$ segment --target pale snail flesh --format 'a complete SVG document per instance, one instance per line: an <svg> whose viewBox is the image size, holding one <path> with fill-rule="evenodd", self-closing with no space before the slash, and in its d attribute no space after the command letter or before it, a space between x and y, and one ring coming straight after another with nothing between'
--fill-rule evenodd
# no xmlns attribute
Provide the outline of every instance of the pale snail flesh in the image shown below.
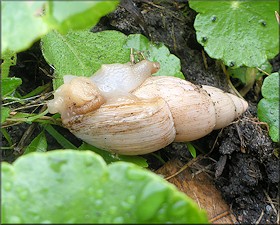
<svg viewBox="0 0 280 225"><path fill-rule="evenodd" d="M64 76L64 84L57 89L54 94L54 99L48 102L49 113L60 113L64 125L76 136L86 142L104 150L126 155L137 155L149 153L160 149L173 142L183 142L196 140L208 134L213 130L225 127L247 110L248 104L245 100L214 87L204 85L200 87L182 79L169 76L150 76L159 70L159 63L144 60L136 64L105 64L90 78L68 75Z"/></svg>

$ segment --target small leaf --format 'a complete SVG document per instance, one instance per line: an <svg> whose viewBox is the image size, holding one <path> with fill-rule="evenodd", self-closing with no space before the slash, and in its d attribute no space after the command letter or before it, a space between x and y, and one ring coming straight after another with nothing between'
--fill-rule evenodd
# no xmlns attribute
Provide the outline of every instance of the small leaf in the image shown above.
<svg viewBox="0 0 280 225"><path fill-rule="evenodd" d="M91 145L84 142L78 149L81 150L90 150L96 153L101 156L105 160L107 164L118 161L123 161L130 162L142 167L148 167L148 165L145 158L144 158L140 156L130 156L122 155L111 153L107 151L103 150Z"/></svg>
<svg viewBox="0 0 280 225"><path fill-rule="evenodd" d="M5 122L6 120L9 116L11 110L9 109L11 108L5 107L1 107L1 123Z"/></svg>
<svg viewBox="0 0 280 225"><path fill-rule="evenodd" d="M273 73L265 79L262 88L262 94L264 97L258 104L258 111L257 109L258 116L261 121L266 122L269 126L269 134L271 138L274 142L278 142L280 141L279 134L279 105L279 73Z"/></svg>
<svg viewBox="0 0 280 225"><path fill-rule="evenodd" d="M196 150L193 145L189 142L186 142L187 147L193 158L196 158Z"/></svg>
<svg viewBox="0 0 280 225"><path fill-rule="evenodd" d="M129 61L130 50L122 48L125 42L127 37L119 31L106 31L95 33L84 31L69 32L65 35L62 35L55 31L51 32L42 39L42 48L43 54L46 60L50 65L54 65L56 73L56 76L54 80L54 89L58 88L63 82L63 76L67 74L82 76L90 76L100 68L102 64L121 63L125 63Z"/></svg>
<svg viewBox="0 0 280 225"><path fill-rule="evenodd" d="M1 55L1 58L3 61L1 65L1 77L3 78L7 78L9 74L10 67L14 65L16 65L17 56L15 52L8 50L6 51L5 52L5 53Z"/></svg>
<svg viewBox="0 0 280 225"><path fill-rule="evenodd" d="M46 152L47 150L47 141L43 130L38 136L34 138L30 144L29 144L25 150L24 155L32 152Z"/></svg>
<svg viewBox="0 0 280 225"><path fill-rule="evenodd" d="M271 138L274 142L278 142L280 141L279 136L279 128L280 130L279 123L279 98L278 100L270 99L261 99L261 100L258 104L258 116L261 121L268 123L269 127L269 134Z"/></svg>
<svg viewBox="0 0 280 225"><path fill-rule="evenodd" d="M2 98L8 95L9 95L15 91L18 86L22 84L22 80L20 78L14 77L9 77L1 79L2 85L1 83L2 88L1 92Z"/></svg>
<svg viewBox="0 0 280 225"><path fill-rule="evenodd" d="M156 223L207 223L206 211L201 211L195 202L162 178L149 171L130 163L122 162L116 162L107 166L100 156L90 151L62 150L57 150L44 153L31 153L17 159L13 165L4 162L1 166L2 170L1 190L2 196L2 223L37 224L41 223L58 224L74 224L137 223L147 224Z"/></svg>
<svg viewBox="0 0 280 225"><path fill-rule="evenodd" d="M176 55L171 54L168 48L161 43L162 44L155 44L151 42L144 36L140 34L132 34L128 36L127 41L124 47L128 48L132 48L143 52L147 59L151 61L155 61L160 63L160 70L155 74L153 75L158 75L173 76L178 77L182 79L185 79L184 75L182 74L181 69L180 59L175 56Z"/></svg>
<svg viewBox="0 0 280 225"><path fill-rule="evenodd" d="M271 75L266 78L265 79L262 86L262 89L261 89L263 97L269 99L279 99L279 73L272 73Z"/></svg>
<svg viewBox="0 0 280 225"><path fill-rule="evenodd" d="M194 25L196 32L198 42L202 45L209 56L216 59L220 59L227 65L231 67L238 67L243 66L254 67L259 66L267 60L272 58L279 53L279 44L278 25L275 17L275 13L279 8L279 1L275 0L269 1L256 1L252 0L244 1L202 1L190 0L189 3L191 8L195 10L199 13L196 17Z"/></svg>

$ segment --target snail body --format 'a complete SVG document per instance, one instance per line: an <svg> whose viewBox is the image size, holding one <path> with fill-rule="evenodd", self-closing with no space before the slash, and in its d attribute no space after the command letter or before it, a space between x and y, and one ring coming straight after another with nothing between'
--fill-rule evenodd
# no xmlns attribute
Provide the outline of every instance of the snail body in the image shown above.
<svg viewBox="0 0 280 225"><path fill-rule="evenodd" d="M244 112L248 106L247 102L240 98L216 88L204 85L200 87L182 79L168 76L150 76L160 68L158 63L144 60L134 65L128 64L112 64L104 65L91 78L70 76L65 76L63 85L57 89L54 95L54 99L48 102L49 113L60 113L64 125L75 135L86 142L102 149L121 154L130 155L146 154L160 149L173 142L182 142L196 140L208 134L213 130L225 127Z"/></svg>

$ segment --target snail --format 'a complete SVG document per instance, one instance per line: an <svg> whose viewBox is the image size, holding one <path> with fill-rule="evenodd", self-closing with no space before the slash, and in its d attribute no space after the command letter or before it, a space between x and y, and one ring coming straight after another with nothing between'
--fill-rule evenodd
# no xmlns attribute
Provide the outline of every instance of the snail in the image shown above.
<svg viewBox="0 0 280 225"><path fill-rule="evenodd" d="M92 77L78 77L70 75L64 76L64 83L54 93L54 99L47 102L49 113L60 113L63 125L67 128L76 136L86 142L104 150L126 155L137 155L149 153L160 149L173 142L184 142L198 139L208 134L213 130L222 128L227 126L244 112L249 104L243 99L214 87L204 85L198 86L179 78L168 76L151 76L160 69L159 63L143 60L135 64L128 63L124 64L104 64Z"/></svg>

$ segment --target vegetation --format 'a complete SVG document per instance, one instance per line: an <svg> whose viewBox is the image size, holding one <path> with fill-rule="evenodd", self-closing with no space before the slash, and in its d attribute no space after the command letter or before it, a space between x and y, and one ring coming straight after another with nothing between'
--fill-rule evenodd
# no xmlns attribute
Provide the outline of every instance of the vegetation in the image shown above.
<svg viewBox="0 0 280 225"><path fill-rule="evenodd" d="M2 86L1 93L2 102L1 113L1 133L8 143L3 149L13 149L15 144L6 128L23 123L31 124L39 123L42 130L31 142L28 146L24 146L24 156L20 156L13 165L2 163L2 197L2 223L130 223L134 222L143 223L203 223L208 222L205 213L199 210L195 203L161 178L140 167L149 167L145 158L138 156L113 155L85 143L77 147L55 129L53 125L61 125L60 115L49 116L45 102L50 96L46 94L51 87L47 85L40 86L23 96L16 89L22 85L22 79L9 76L10 68L17 62L17 53L26 50L36 41L41 39L41 49L46 60L55 70L52 88L57 89L62 83L63 75L68 74L90 77L102 64L115 63L124 63L130 60L130 48L134 49L136 61L144 57L161 63L162 68L156 75L168 75L184 78L181 69L180 61L176 56L171 54L166 46L150 42L145 36L139 34L125 35L117 31L89 32L89 28L95 25L101 17L114 10L119 1L100 1L78 2L49 1L17 2L3 1L1 5L2 19L1 48L1 82ZM272 70L269 60L279 53L278 25L273 12L279 9L279 2L275 0L266 2L264 5L257 1L200 1L190 0L190 6L199 13L194 24L197 34L197 40L211 57L220 61L226 74L239 79L245 86L240 95L245 95L256 80L265 75L269 75L264 81L262 88L263 99L258 103L258 118L269 125L269 134L274 142L279 142L279 73L270 74ZM48 146L47 133L55 138L63 149L47 153ZM197 156L194 148L189 142L187 145L193 157ZM65 11L65 3L69 8ZM128 208L133 210L127 213Z"/></svg>
<svg viewBox="0 0 280 225"><path fill-rule="evenodd" d="M42 36L42 51L45 58L55 69L54 89L61 85L63 75L69 74L89 76L97 70L101 64L130 61L130 47L140 46L135 50L141 50L147 58L162 62L163 66L158 75L165 73L183 78L180 66L180 60L169 52L165 46L152 44L143 35L132 35L128 36L116 31L107 31L94 34L86 30L74 31L78 28L83 29L97 22L101 16L105 15L116 6L116 2L69 3L71 11L64 11L64 2L37 2L3 3L2 12L5 19L4 35L2 39L2 86L2 100L4 104L1 110L2 133L13 149L13 142L6 128L21 123L39 123L43 129L24 150L24 154L13 165L3 162L1 166L3 171L3 180L2 223L105 223L157 222L164 223L172 222L181 223L203 223L207 222L206 214L198 208L194 202L158 176L127 162L112 163L118 161L130 161L142 167L147 167L147 162L143 157L114 155L84 143L78 148L57 131L52 125L61 125L59 115L47 116L48 111L44 106L39 113L32 113L22 112L12 105L21 104L26 110L27 100L35 98L48 88L42 85L23 97L16 90L22 83L21 78L9 77L9 67L15 64L17 53L30 47L34 41ZM47 151L48 143L46 132L52 135L65 149L41 154ZM19 29L15 38L11 32L12 27L19 23L27 29ZM93 11L101 12L94 20L90 19ZM10 14L11 10L21 10L23 14ZM97 155L86 150L95 151ZM108 168L105 163L111 163ZM15 21L9 25L8 21Z"/></svg>
<svg viewBox="0 0 280 225"><path fill-rule="evenodd" d="M2 197L2 223L21 223L25 224L42 223L73 223L169 223L207 223L207 218L205 212L200 210L194 201L179 191L172 185L160 177L131 163L121 162L113 163L107 166L103 159L98 155L90 151L58 150L42 154L34 153L21 157L12 165L2 162Z"/></svg>

